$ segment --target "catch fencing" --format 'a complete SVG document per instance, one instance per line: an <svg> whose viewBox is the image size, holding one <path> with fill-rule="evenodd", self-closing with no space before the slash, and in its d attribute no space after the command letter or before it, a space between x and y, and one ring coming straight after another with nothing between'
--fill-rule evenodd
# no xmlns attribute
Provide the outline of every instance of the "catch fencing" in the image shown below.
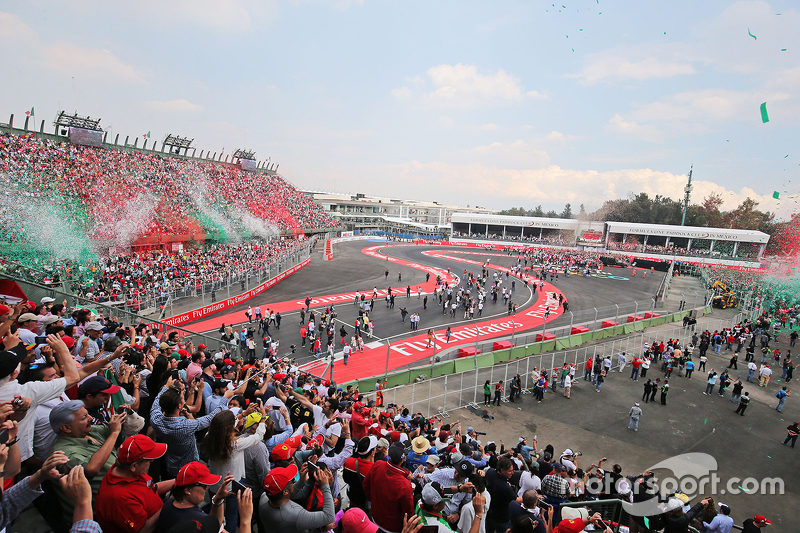
<svg viewBox="0 0 800 533"><path fill-rule="evenodd" d="M651 344L678 338L683 346L691 336L694 328L677 327L646 331L647 320L599 332L611 336L622 328L631 328L633 334L601 343L570 347L571 338L548 341L429 365L387 375L387 388L384 392L384 402L405 405L410 411L449 416L449 412L470 406L475 407L484 400L483 385L488 380L493 391L495 383L502 379L505 384L520 374L522 394L530 394L535 383L533 375L544 369L550 374L565 363L577 365L575 379L583 382L585 361L599 355L611 355L615 369L619 369L618 354L626 351L628 363L625 368L630 371L630 363L634 356L642 354L645 341ZM735 325L741 318L741 314L726 320L706 316L698 318L696 330L717 330ZM372 393L376 381L374 377L357 382L363 394ZM660 319L659 323L680 321L691 311L681 311ZM507 384L503 394L503 402L507 401L509 388ZM654 363L650 370L657 372L659 367ZM576 342L585 341L586 334Z"/></svg>

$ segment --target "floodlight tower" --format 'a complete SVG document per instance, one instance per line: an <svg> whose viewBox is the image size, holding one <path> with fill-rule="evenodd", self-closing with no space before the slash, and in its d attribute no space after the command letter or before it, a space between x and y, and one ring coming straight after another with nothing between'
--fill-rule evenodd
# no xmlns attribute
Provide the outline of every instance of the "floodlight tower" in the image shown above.
<svg viewBox="0 0 800 533"><path fill-rule="evenodd" d="M685 195L683 204L684 203L682 215L681 226L685 225L685 220L688 207L690 200L690 196L692 189L691 182L692 178L693 164L690 168L690 171L688 175L688 180L687 184L684 188Z"/></svg>

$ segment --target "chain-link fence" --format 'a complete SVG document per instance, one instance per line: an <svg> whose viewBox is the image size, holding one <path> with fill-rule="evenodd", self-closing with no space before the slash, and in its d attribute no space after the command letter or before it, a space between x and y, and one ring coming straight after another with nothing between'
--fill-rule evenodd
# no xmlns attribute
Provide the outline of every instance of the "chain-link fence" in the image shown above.
<svg viewBox="0 0 800 533"><path fill-rule="evenodd" d="M651 344L678 338L683 346L695 331L690 327L676 326L672 328L639 332L609 341L553 352L529 355L506 363L491 364L475 370L476 362L479 367L486 357L492 358L492 353L476 356L465 362L472 369L461 372L456 372L428 379L435 369L433 365L417 367L408 371L413 380L410 384L390 388L384 391L384 401L408 407L412 412L421 412L429 414L444 413L479 403L483 401L483 385L488 380L491 385L501 380L505 383L520 374L522 393L530 393L535 383L534 374L546 369L549 373L565 364L575 364L577 368L575 380L583 380L586 361L597 356L612 356L615 369L619 369L618 354L626 351L628 365L635 355L643 354L644 342ZM741 314L728 320L710 317L701 317L696 327L713 331L732 326L741 319ZM364 380L363 383L374 382L373 378Z"/></svg>

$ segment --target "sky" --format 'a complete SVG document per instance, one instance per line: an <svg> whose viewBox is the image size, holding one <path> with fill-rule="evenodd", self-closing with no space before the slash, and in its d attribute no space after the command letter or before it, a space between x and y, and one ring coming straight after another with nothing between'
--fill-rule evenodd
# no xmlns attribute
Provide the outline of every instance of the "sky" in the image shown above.
<svg viewBox="0 0 800 533"><path fill-rule="evenodd" d="M505 2L337 0L138 0L134 2L27 0L0 3L0 39L3 80L0 122L13 113L17 126L31 107L49 130L59 109L101 118L101 126L122 139L149 133L159 144L167 133L191 137L196 148L229 154L238 148L253 149L260 160L271 159L290 182L303 189L421 200L494 209L541 206L561 212L566 202L593 211L607 201L640 192L682 198L688 170L693 166L693 203L713 192L721 194L728 210L749 197L784 220L800 208L800 150L796 141L800 116L800 12L788 1L681 1L660 2L585 0L563 3L509 0ZM770 122L763 123L759 106L766 101Z"/></svg>

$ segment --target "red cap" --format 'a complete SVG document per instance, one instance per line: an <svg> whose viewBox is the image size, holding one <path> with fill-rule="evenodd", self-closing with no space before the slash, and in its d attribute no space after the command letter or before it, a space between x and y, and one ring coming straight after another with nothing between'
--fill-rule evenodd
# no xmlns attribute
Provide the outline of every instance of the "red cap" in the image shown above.
<svg viewBox="0 0 800 533"><path fill-rule="evenodd" d="M35 309L36 308L36 304L35 303L31 301L27 301L25 304L31 311Z"/></svg>
<svg viewBox="0 0 800 533"><path fill-rule="evenodd" d="M310 448L319 447L323 446L324 438L321 434L316 437L310 440L307 444L307 449Z"/></svg>
<svg viewBox="0 0 800 533"><path fill-rule="evenodd" d="M202 344L198 344L198 349L200 350L204 350L208 347L206 345Z"/></svg>
<svg viewBox="0 0 800 533"><path fill-rule="evenodd" d="M220 481L222 477L218 475L212 475L206 466L199 462L193 461L181 468L175 480L175 486L186 486L196 484L212 485Z"/></svg>
<svg viewBox="0 0 800 533"><path fill-rule="evenodd" d="M10 309L8 306L1 304L0 304L0 315L2 315L7 313L11 310Z"/></svg>
<svg viewBox="0 0 800 533"><path fill-rule="evenodd" d="M400 442L401 436L400 432L396 431L392 431L389 436L390 436L390 440L392 443L396 442Z"/></svg>
<svg viewBox="0 0 800 533"><path fill-rule="evenodd" d="M281 444L273 449L270 456L273 461L282 460L289 460L293 455L296 449L301 445L301 435L297 435L288 439L287 439Z"/></svg>
<svg viewBox="0 0 800 533"><path fill-rule="evenodd" d="M364 403L362 402L355 402L353 405L353 409L357 411L359 411L365 407Z"/></svg>
<svg viewBox="0 0 800 533"><path fill-rule="evenodd" d="M235 366L235 363L230 358L226 358L225 360L224 358L224 364L226 365Z"/></svg>
<svg viewBox="0 0 800 533"><path fill-rule="evenodd" d="M151 460L159 458L165 454L167 449L167 445L162 443L156 443L151 439L145 435L137 434L125 440L119 448L118 453L118 461L121 463L132 463L144 459Z"/></svg>
<svg viewBox="0 0 800 533"><path fill-rule="evenodd" d="M348 533L378 533L379 529L379 526L369 520L366 514L362 509L356 507L352 507L347 511L345 512L341 519L342 529Z"/></svg>
<svg viewBox="0 0 800 533"><path fill-rule="evenodd" d="M84 395L101 393L114 394L120 391L121 387L112 383L112 382L100 376L92 376L83 381L78 388L78 393Z"/></svg>
<svg viewBox="0 0 800 533"><path fill-rule="evenodd" d="M574 518L576 519L565 520L561 520L558 525L557 530L561 533L578 533L583 531L585 526L584 522L582 518Z"/></svg>
<svg viewBox="0 0 800 533"><path fill-rule="evenodd" d="M188 357L189 355L188 351L187 351L184 349L180 349L176 352L183 358Z"/></svg>
<svg viewBox="0 0 800 533"><path fill-rule="evenodd" d="M61 337L61 339L66 345L69 349L72 349L75 343L75 339L73 337L69 336L65 336Z"/></svg>
<svg viewBox="0 0 800 533"><path fill-rule="evenodd" d="M282 373L277 373L273 375L273 379L276 381L279 381L285 378L286 376L286 374Z"/></svg>
<svg viewBox="0 0 800 533"><path fill-rule="evenodd" d="M771 521L767 519L762 515L755 515L754 520L755 522L768 525L771 525L772 523Z"/></svg>
<svg viewBox="0 0 800 533"><path fill-rule="evenodd" d="M285 467L274 468L265 476L264 483L264 489L271 495L275 495L284 490L289 482L294 479L298 472L298 467L294 464L289 465L291 466Z"/></svg>

